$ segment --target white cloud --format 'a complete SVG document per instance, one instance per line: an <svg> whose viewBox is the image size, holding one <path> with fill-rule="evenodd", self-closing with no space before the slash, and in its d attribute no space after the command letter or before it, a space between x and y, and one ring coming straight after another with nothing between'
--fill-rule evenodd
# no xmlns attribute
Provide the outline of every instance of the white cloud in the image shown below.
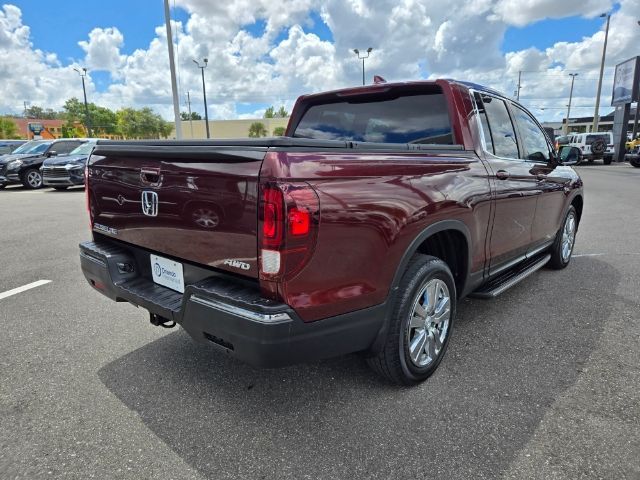
<svg viewBox="0 0 640 480"><path fill-rule="evenodd" d="M604 32L599 31L577 42L560 42L545 50L532 48L502 54L501 45L508 26L524 26L542 19L580 15L591 18L611 8L611 0L450 0L446 1L414 0L232 0L224 3L207 0L177 0L177 4L190 13L186 23L173 22L174 34L178 37L177 60L182 98L188 89L191 93L193 110L202 113L201 76L192 60L207 57L210 63L205 71L210 118L231 118L250 115L238 112L237 104L284 104L289 110L298 94L360 84L361 66L351 49L375 48L366 63L368 80L376 73L391 81L435 77L451 77L481 82L511 94L516 86L518 71L523 71L522 101L545 117L561 117L568 92L569 72L578 71L575 105L593 105ZM29 27L23 24L19 8L7 4L0 11L0 111L19 111L23 100L58 109L67 97L79 95L79 80L72 67L84 66L110 72L113 82L105 91L97 92L89 75L88 92L91 101L114 108L125 106L150 106L171 119L171 95L165 26L158 26L148 47L123 54L124 37L116 27L96 26L79 43L86 57L64 66L53 52L42 52L31 45ZM610 91L612 66L636 53L640 32L636 22L640 15L640 0L622 0L611 20L603 106ZM311 11L318 12L334 36L329 42L308 31ZM255 34L261 24L265 29Z"/></svg>

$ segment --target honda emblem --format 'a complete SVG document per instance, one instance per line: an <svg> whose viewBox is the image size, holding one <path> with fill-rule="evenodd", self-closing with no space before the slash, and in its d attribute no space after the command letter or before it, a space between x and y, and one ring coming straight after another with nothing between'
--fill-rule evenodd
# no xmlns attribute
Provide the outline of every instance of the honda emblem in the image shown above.
<svg viewBox="0 0 640 480"><path fill-rule="evenodd" d="M147 190L142 192L142 211L145 215L153 217L157 216L158 212L158 196L156 192Z"/></svg>

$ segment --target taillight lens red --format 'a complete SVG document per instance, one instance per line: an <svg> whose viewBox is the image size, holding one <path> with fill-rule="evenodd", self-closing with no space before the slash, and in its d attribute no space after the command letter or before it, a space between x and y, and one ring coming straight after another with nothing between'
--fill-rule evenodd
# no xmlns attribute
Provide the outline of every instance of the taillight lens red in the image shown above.
<svg viewBox="0 0 640 480"><path fill-rule="evenodd" d="M315 191L307 183L269 183L262 186L262 203L260 208L259 229L262 233L260 241L260 275L262 279L272 280L284 277L289 277L299 272L308 261L315 246L319 222L319 200Z"/></svg>

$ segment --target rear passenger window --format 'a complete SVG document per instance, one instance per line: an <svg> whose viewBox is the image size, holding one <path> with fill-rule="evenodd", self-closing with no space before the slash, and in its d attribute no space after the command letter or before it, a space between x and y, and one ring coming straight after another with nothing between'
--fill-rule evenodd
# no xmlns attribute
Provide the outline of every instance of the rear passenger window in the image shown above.
<svg viewBox="0 0 640 480"><path fill-rule="evenodd" d="M497 98L486 95L482 95L482 100L486 114L493 142L494 154L499 157L510 158L519 158L517 140L514 128L506 106L505 102Z"/></svg>

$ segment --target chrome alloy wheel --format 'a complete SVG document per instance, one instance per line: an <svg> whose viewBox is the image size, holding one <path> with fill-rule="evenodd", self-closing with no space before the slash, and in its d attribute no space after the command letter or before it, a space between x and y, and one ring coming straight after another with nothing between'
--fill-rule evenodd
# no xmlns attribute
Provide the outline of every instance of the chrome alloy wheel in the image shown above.
<svg viewBox="0 0 640 480"><path fill-rule="evenodd" d="M27 173L27 182L31 188L39 188L42 184L42 178L41 174L37 171L34 170Z"/></svg>
<svg viewBox="0 0 640 480"><path fill-rule="evenodd" d="M572 252L574 246L576 230L576 218L574 213L570 212L566 218L562 233L561 248L561 253L563 262L568 262Z"/></svg>
<svg viewBox="0 0 640 480"><path fill-rule="evenodd" d="M445 282L436 278L428 281L421 289L415 300L411 311L406 334L406 346L410 360L416 367L423 368L434 362L442 350L443 345L447 337L451 314L451 302L449 290Z"/></svg>

